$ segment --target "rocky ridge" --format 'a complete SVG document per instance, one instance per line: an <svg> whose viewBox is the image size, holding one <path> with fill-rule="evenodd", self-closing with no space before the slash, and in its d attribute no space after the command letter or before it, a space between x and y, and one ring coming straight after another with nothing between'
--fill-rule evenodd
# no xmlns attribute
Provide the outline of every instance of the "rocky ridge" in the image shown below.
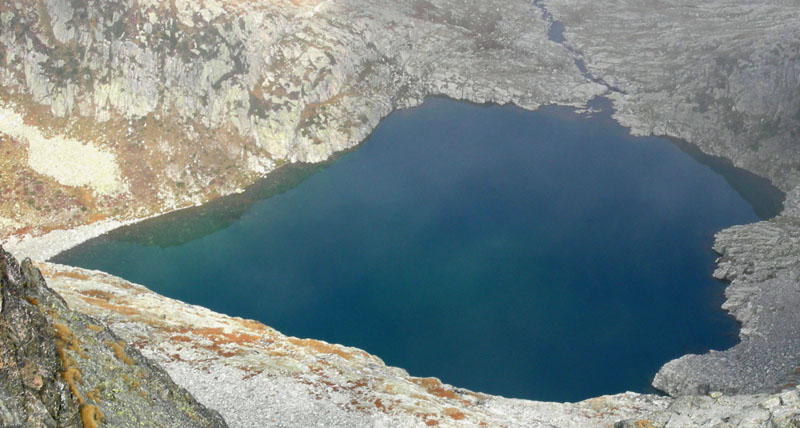
<svg viewBox="0 0 800 428"><path fill-rule="evenodd" d="M40 272L28 259L20 265L11 255L0 249L0 427L73 427L94 428L100 426L130 427L147 426L227 427L220 415L202 406L184 389L176 385L162 368L148 360L99 321L84 314L71 311L62 298L47 286Z"/></svg>
<svg viewBox="0 0 800 428"><path fill-rule="evenodd" d="M796 23L800 17L800 6L790 1L767 2L717 1L691 5L679 0L656 2L641 0L587 3L568 0L543 0L544 7L564 26L565 44L580 55L589 73L594 77L608 83L615 109L614 118L637 135L661 135L681 138L699 146L706 153L730 159L735 165L770 179L775 186L790 192L800 184L800 153L796 149L800 131L800 100L796 95L800 89L800 27Z"/></svg>

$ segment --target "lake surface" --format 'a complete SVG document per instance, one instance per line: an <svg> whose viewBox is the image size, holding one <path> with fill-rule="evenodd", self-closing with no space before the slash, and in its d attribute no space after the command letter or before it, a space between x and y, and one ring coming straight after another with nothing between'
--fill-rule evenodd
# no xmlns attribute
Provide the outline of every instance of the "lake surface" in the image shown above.
<svg viewBox="0 0 800 428"><path fill-rule="evenodd" d="M634 138L603 114L588 117L564 108L547 107L533 113L509 106L483 106L431 98L418 108L392 113L362 146L325 165L284 167L243 194L125 228L86 243L54 258L56 262L103 270L147 286L160 293L221 312L262 321L288 335L310 337L361 348L418 376L434 376L459 387L512 397L564 401L630 390L647 392L653 375L663 363L680 355L730 347L737 342L738 325L720 309L724 285L711 278L716 255L710 250L715 232L728 226L759 220L753 208L715 170L699 162L663 138Z"/></svg>

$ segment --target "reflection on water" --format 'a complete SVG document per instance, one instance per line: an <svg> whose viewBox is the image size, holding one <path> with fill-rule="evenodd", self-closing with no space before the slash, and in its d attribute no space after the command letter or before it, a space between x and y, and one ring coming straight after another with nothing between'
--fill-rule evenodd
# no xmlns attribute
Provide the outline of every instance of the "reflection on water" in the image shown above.
<svg viewBox="0 0 800 428"><path fill-rule="evenodd" d="M733 189L737 191L752 207L760 219L765 220L777 216L783 209L783 204L786 196L784 192L772 185L771 181L740 168L735 167L731 161L724 158L705 154L696 146L683 140L677 139L670 139L678 148L688 154L697 161L709 167L724 178Z"/></svg>
<svg viewBox="0 0 800 428"><path fill-rule="evenodd" d="M145 246L157 246L162 248L181 245L221 230L237 222L245 212L258 202L283 193L295 187L308 177L318 172L334 162L335 157L326 162L315 164L287 164L280 167L261 180L250 186L241 193L231 195L211 201L201 206L184 209L138 223L120 228L108 233L105 237L110 240L130 242Z"/></svg>

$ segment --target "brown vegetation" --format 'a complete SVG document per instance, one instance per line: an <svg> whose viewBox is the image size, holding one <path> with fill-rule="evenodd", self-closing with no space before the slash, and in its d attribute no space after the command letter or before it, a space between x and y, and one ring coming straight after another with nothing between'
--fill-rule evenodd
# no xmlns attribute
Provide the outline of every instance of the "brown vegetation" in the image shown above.
<svg viewBox="0 0 800 428"><path fill-rule="evenodd" d="M117 359L124 363L128 365L133 365L134 363L132 359L125 353L124 348L125 344L122 340L117 343L108 340L107 344L113 351Z"/></svg>
<svg viewBox="0 0 800 428"><path fill-rule="evenodd" d="M104 415L97 406L93 405L84 404L80 406L81 420L84 428L97 428L104 419Z"/></svg>
<svg viewBox="0 0 800 428"><path fill-rule="evenodd" d="M309 339L288 338L288 341L293 344L300 347L308 348L316 352L337 355L347 360L351 360L354 356L350 353L345 351L338 346L325 343L317 340Z"/></svg>

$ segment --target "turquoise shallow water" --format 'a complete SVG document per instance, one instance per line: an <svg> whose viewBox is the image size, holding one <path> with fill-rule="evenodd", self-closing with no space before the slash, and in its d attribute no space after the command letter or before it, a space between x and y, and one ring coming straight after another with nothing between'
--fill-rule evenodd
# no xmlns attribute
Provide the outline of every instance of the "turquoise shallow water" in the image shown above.
<svg viewBox="0 0 800 428"><path fill-rule="evenodd" d="M533 113L509 106L480 106L432 98L418 108L392 113L363 145L324 166L289 166L240 195L129 227L91 241L56 257L53 261L111 272L170 296L236 316L257 319L289 335L311 337L362 348L417 376L434 376L457 386L512 397L564 401L629 390L648 391L651 378L663 363L680 355L726 348L736 343L737 324L721 310L723 285L711 279L715 255L710 249L714 232L728 226L758 220L753 208L717 173L662 138L635 138L605 117L584 117L564 108L549 107Z"/></svg>

